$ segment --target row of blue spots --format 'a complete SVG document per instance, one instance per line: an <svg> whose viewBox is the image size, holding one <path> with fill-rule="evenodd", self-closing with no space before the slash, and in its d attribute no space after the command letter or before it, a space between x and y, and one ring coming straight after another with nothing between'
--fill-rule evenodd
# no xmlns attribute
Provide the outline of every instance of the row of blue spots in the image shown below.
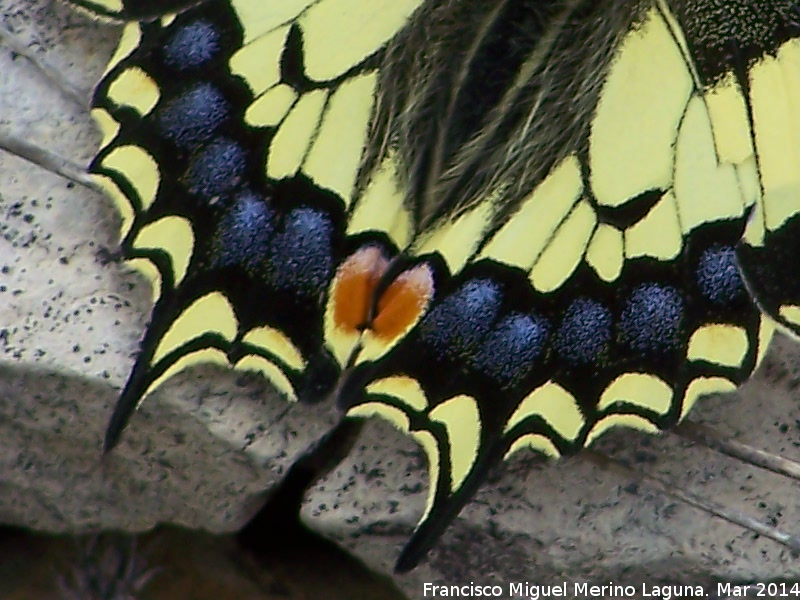
<svg viewBox="0 0 800 600"><path fill-rule="evenodd" d="M200 80L193 84L173 98L165 99L154 115L159 133L190 155L184 179L187 189L207 202L214 203L220 196L234 192L242 184L247 165L247 153L240 143L220 134L224 124L230 118L232 111L231 104L220 89L212 83ZM163 47L163 61L165 66L182 72L203 67L220 56L222 49L221 35L212 23L199 19L181 27L168 38ZM202 77L202 71L198 71L198 76Z"/></svg>
<svg viewBox="0 0 800 600"><path fill-rule="evenodd" d="M291 290L310 295L322 293L332 274L333 267L332 246L334 227L329 215L309 207L298 207L289 212L284 224L284 229L273 238L268 254L265 258L267 268L266 277L274 289Z"/></svg>
<svg viewBox="0 0 800 600"><path fill-rule="evenodd" d="M189 155L183 181L188 191L209 204L216 204L225 210L218 223L211 246L211 265L216 268L238 266L263 279L270 288L310 297L323 292L333 272L333 246L334 226L328 214L308 207L296 207L279 221L265 198L246 190L247 152L240 143L221 134L224 124L231 116L232 106L221 90L211 82L198 81L175 97L164 101L155 114L158 131ZM200 19L183 26L169 36L163 47L163 62L166 67L181 72L196 70L202 77L202 68L220 57L222 50L222 36L211 22Z"/></svg>
<svg viewBox="0 0 800 600"><path fill-rule="evenodd" d="M612 319L611 312L601 303L590 299L580 298L572 302L568 307L556 334L555 347L558 352L569 364L584 364L596 361L606 349L611 336Z"/></svg>
<svg viewBox="0 0 800 600"><path fill-rule="evenodd" d="M702 294L713 303L719 305L724 305L735 301L744 295L745 289L738 266L735 250L732 246L713 245L704 251L700 258L696 273L697 281Z"/></svg>
<svg viewBox="0 0 800 600"><path fill-rule="evenodd" d="M618 324L618 340L639 354L664 353L677 348L683 336L684 300L680 292L673 287L654 284L641 284L633 290L627 300Z"/></svg>
<svg viewBox="0 0 800 600"><path fill-rule="evenodd" d="M240 266L253 274L262 276L272 289L296 292L309 297L323 292L331 276L333 268L333 244L334 226L328 214L309 207L298 207L290 211L284 220L280 230L276 231L275 216L265 199L250 192L246 192L238 195L219 222L212 246L213 266L218 267Z"/></svg>
<svg viewBox="0 0 800 600"><path fill-rule="evenodd" d="M512 387L521 382L544 351L552 329L550 322L541 316L519 313L512 313L502 319L490 333L478 351L471 359L472 367L487 374L504 387Z"/></svg>
<svg viewBox="0 0 800 600"><path fill-rule="evenodd" d="M465 359L472 355L481 341L488 333L499 312L502 295L499 285L490 279L476 279L467 282L430 311L421 321L419 330L422 340L440 355L455 359Z"/></svg>
<svg viewBox="0 0 800 600"><path fill-rule="evenodd" d="M232 205L220 220L213 244L212 251L215 257L215 267L225 267L240 265L251 271L255 269L266 254L269 241L274 231L274 214L264 198L248 191L238 195Z"/></svg>
<svg viewBox="0 0 800 600"><path fill-rule="evenodd" d="M185 178L190 192L211 203L216 200L219 196L233 192L243 180L247 163L247 156L245 150L235 141L225 138L217 138L190 158Z"/></svg>
<svg viewBox="0 0 800 600"><path fill-rule="evenodd" d="M179 148L190 150L210 140L230 114L230 105L220 90L209 82L199 82L180 95L168 101L160 107L156 115L157 125L163 135L174 142Z"/></svg>
<svg viewBox="0 0 800 600"><path fill-rule="evenodd" d="M569 366L585 366L602 362L613 342L630 350L631 356L656 357L682 350L687 338L685 323L687 304L684 294L675 287L659 283L642 283L630 290L617 314L602 301L585 297L573 298L561 315L557 326L541 314L512 312L498 320L503 296L502 288L490 278L469 280L435 306L419 324L420 340L438 356L450 360L465 360L472 368L489 376L504 387L514 386L527 376L549 347ZM735 301L743 289L732 246L712 246L702 254L694 273L701 295L709 302L720 305Z"/></svg>
<svg viewBox="0 0 800 600"><path fill-rule="evenodd" d="M163 60L165 65L179 71L201 67L216 58L221 50L221 36L214 26L206 20L197 20L180 28L168 39L163 48Z"/></svg>

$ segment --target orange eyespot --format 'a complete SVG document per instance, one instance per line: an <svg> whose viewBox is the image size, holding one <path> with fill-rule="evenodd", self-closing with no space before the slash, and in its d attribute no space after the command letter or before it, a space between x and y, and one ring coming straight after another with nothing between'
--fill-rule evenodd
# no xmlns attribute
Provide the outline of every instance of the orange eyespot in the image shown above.
<svg viewBox="0 0 800 600"><path fill-rule="evenodd" d="M365 360L374 360L384 354L408 333L424 315L433 297L435 285L433 269L428 263L421 263L404 270L390 281L384 280L392 262L378 246L364 246L345 259L339 266L331 287L326 314L325 328L326 344L342 366L356 364Z"/></svg>
<svg viewBox="0 0 800 600"><path fill-rule="evenodd" d="M368 324L374 295L381 278L389 266L389 261L377 247L368 246L360 249L345 260L338 269L332 292L333 316L337 328L345 332L351 333L363 330Z"/></svg>
<svg viewBox="0 0 800 600"><path fill-rule="evenodd" d="M432 270L425 262L400 273L385 290L378 299L376 313L371 324L371 328L374 335L385 343L389 343L413 327L426 311L434 292L434 282Z"/></svg>

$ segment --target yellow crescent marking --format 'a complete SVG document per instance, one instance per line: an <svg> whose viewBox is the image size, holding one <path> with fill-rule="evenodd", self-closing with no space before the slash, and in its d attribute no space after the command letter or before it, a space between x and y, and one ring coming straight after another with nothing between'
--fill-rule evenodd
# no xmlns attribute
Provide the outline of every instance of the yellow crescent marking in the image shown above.
<svg viewBox="0 0 800 600"><path fill-rule="evenodd" d="M121 62L136 50L141 41L141 28L139 22L130 22L125 26L114 54L106 67L103 77L107 75Z"/></svg>
<svg viewBox="0 0 800 600"><path fill-rule="evenodd" d="M146 258L135 258L126 260L126 264L144 276L146 280L150 283L152 291L152 299L154 303L160 298L162 290L162 277L160 272L153 262Z"/></svg>
<svg viewBox="0 0 800 600"><path fill-rule="evenodd" d="M124 9L124 5L122 0L91 0L92 3L110 12L120 12Z"/></svg>
<svg viewBox="0 0 800 600"><path fill-rule="evenodd" d="M306 366L306 361L300 351L284 333L274 328L267 326L262 326L250 330L243 336L242 341L263 349L279 358L286 365L298 371L304 370Z"/></svg>
<svg viewBox="0 0 800 600"><path fill-rule="evenodd" d="M121 218L119 242L126 238L132 226L135 214L128 198L111 178L105 175L93 174L92 179L95 183L101 187L112 200Z"/></svg>
<svg viewBox="0 0 800 600"><path fill-rule="evenodd" d="M759 366L769 347L771 341L776 330L776 323L770 318L762 314L760 320L758 339L758 349L755 366L754 368Z"/></svg>
<svg viewBox="0 0 800 600"><path fill-rule="evenodd" d="M665 414L670 410L673 393L672 388L665 382L654 375L643 373L625 373L616 378L603 392L597 406L598 410L603 411L619 401L625 401L651 410L659 414Z"/></svg>
<svg viewBox="0 0 800 600"><path fill-rule="evenodd" d="M800 306L792 305L782 305L779 309L778 313L781 318L796 326L800 324Z"/></svg>
<svg viewBox="0 0 800 600"><path fill-rule="evenodd" d="M467 477L477 458L480 445L481 426L480 415L475 399L466 395L460 395L447 400L434 408L429 414L430 419L443 424L447 430L450 450L451 476L451 491L455 492L460 488Z"/></svg>
<svg viewBox="0 0 800 600"><path fill-rule="evenodd" d="M596 423L587 436L585 446L588 446L604 433L610 429L616 427L624 427L643 431L651 434L655 434L659 432L657 426L643 417L637 415L625 414L613 414L603 418Z"/></svg>
<svg viewBox="0 0 800 600"><path fill-rule="evenodd" d="M133 244L134 248L145 249L159 249L164 251L169 255L173 271L174 285L177 286L184 278L187 272L192 255L195 241L191 224L186 218L177 216L168 216L142 227Z"/></svg>
<svg viewBox="0 0 800 600"><path fill-rule="evenodd" d="M375 402L371 402L350 408L345 415L349 417L366 418L377 416L383 418L405 433L409 433L413 438L423 449L428 459L429 485L428 497L425 509L420 521L424 521L433 509L440 470L439 448L435 438L429 431L422 430L409 432L410 426L407 416L400 409Z"/></svg>
<svg viewBox="0 0 800 600"><path fill-rule="evenodd" d="M366 386L365 390L368 394L389 396L401 401L410 408L418 412L422 412L428 408L428 400L424 391L416 379L401 375L384 378L376 381Z"/></svg>
<svg viewBox="0 0 800 600"><path fill-rule="evenodd" d="M695 379L688 385L683 399L682 408L680 419L682 420L691 409L700 397L716 393L733 391L737 388L734 383L724 378L718 377L700 377Z"/></svg>
<svg viewBox="0 0 800 600"><path fill-rule="evenodd" d="M175 319L166 333L160 341L155 351L151 364L155 364L165 356L189 341L206 333L216 333L230 342L235 338L238 325L233 309L225 296L219 292L213 292L196 300Z"/></svg>
<svg viewBox="0 0 800 600"><path fill-rule="evenodd" d="M107 97L116 104L120 106L129 106L135 108L143 116L149 114L160 98L160 91L156 82L143 70L138 65L127 68L118 75L108 87Z"/></svg>
<svg viewBox="0 0 800 600"><path fill-rule="evenodd" d="M584 417L574 397L562 387L556 383L550 381L531 392L520 404L507 422L504 430L505 434L526 418L537 414L544 420L565 440L574 440L580 432L584 424Z"/></svg>
<svg viewBox="0 0 800 600"><path fill-rule="evenodd" d="M297 402L297 395L290 381L279 367L263 357L255 355L248 355L239 360L235 365L235 369L246 371L252 371L261 373L267 380L271 382L278 391L291 402Z"/></svg>
<svg viewBox="0 0 800 600"><path fill-rule="evenodd" d="M690 339L687 356L688 360L702 360L724 366L737 367L742 364L747 354L750 345L747 333L743 328L730 325L714 324L698 328L692 335Z"/></svg>
<svg viewBox="0 0 800 600"><path fill-rule="evenodd" d="M504 456L503 460L507 460L516 452L525 448L529 448L541 453L551 458L559 458L561 455L557 448L549 438L540 434L526 434L517 439L511 446Z"/></svg>
<svg viewBox="0 0 800 600"><path fill-rule="evenodd" d="M108 146L116 137L120 129L120 125L105 109L99 108L93 108L91 114L101 133L102 139L99 150L101 150Z"/></svg>
<svg viewBox="0 0 800 600"><path fill-rule="evenodd" d="M217 364L225 366L229 365L228 359L225 353L215 348L206 348L183 356L174 363L160 376L150 384L142 396L143 399L148 396L170 378L180 372L198 364Z"/></svg>
<svg viewBox="0 0 800 600"><path fill-rule="evenodd" d="M147 210L155 200L160 181L160 173L158 165L153 157L143 148L133 145L125 145L114 148L101 162L102 167L116 171L124 175L137 194L143 210Z"/></svg>

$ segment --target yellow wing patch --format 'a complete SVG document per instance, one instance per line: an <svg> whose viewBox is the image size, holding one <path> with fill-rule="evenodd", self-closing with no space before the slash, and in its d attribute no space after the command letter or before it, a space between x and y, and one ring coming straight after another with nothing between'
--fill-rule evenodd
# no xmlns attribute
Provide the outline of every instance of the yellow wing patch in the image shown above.
<svg viewBox="0 0 800 600"><path fill-rule="evenodd" d="M666 192L645 218L626 230L624 244L626 257L631 258L647 256L662 260L668 260L674 258L681 250L683 243L683 238L674 193Z"/></svg>
<svg viewBox="0 0 800 600"><path fill-rule="evenodd" d="M333 93L322 120L320 130L301 169L307 174L320 186L333 191L349 205L362 155L367 143L368 124L372 113L377 76L374 72L348 80ZM361 133L353 135L352 131Z"/></svg>
<svg viewBox="0 0 800 600"><path fill-rule="evenodd" d="M256 99L248 108L245 113L245 122L254 127L271 127L279 124L287 115L289 111L298 99L298 94L292 87L286 84L278 84Z"/></svg>
<svg viewBox="0 0 800 600"><path fill-rule="evenodd" d="M544 292L549 292L557 289L567 280L581 262L597 224L597 217L593 208L587 201L581 201L557 231L554 239L545 249L531 270L529 278L535 289Z"/></svg>
<svg viewBox="0 0 800 600"><path fill-rule="evenodd" d="M559 227L568 216L581 197L583 186L579 160L573 155L558 164L543 181L521 205L517 213L502 226L480 253L479 258L488 258L529 271L541 254Z"/></svg>
<svg viewBox="0 0 800 600"><path fill-rule="evenodd" d="M649 11L644 22L623 40L603 87L591 129L590 140L591 186L599 204L612 207L621 205L645 190L671 188L674 158L673 150L680 121L694 84L683 55L661 13L655 9Z"/></svg>
<svg viewBox="0 0 800 600"><path fill-rule="evenodd" d="M593 268L600 278L609 283L617 279L621 273L624 261L625 246L622 232L617 228L607 224L600 224L595 231L586 254L586 261Z"/></svg>
<svg viewBox="0 0 800 600"><path fill-rule="evenodd" d="M274 179L281 179L295 175L300 167L317 130L324 106L328 96L327 92L323 90L314 90L300 97L285 119L271 143L266 164L267 176Z"/></svg>

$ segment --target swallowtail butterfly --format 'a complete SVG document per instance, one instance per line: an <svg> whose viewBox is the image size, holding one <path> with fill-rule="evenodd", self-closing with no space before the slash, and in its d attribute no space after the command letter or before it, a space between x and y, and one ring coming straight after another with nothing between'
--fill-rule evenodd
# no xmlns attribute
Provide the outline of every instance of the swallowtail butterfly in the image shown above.
<svg viewBox="0 0 800 600"><path fill-rule="evenodd" d="M752 374L777 328L800 332L800 278L791 277L800 240L800 3L781 0L70 0L99 17L126 21L121 42L94 94L93 111L105 137L90 170L116 201L122 216L121 255L153 283L154 308L140 353L111 420L105 446L112 448L137 404L173 374L197 363L219 363L264 374L289 400L337 402L345 418L383 417L413 437L428 455L431 486L427 509L398 563L401 570L415 565L479 485L489 468L523 447L554 457L577 452L610 428L622 426L651 431L674 427L702 395L733 389Z"/></svg>

